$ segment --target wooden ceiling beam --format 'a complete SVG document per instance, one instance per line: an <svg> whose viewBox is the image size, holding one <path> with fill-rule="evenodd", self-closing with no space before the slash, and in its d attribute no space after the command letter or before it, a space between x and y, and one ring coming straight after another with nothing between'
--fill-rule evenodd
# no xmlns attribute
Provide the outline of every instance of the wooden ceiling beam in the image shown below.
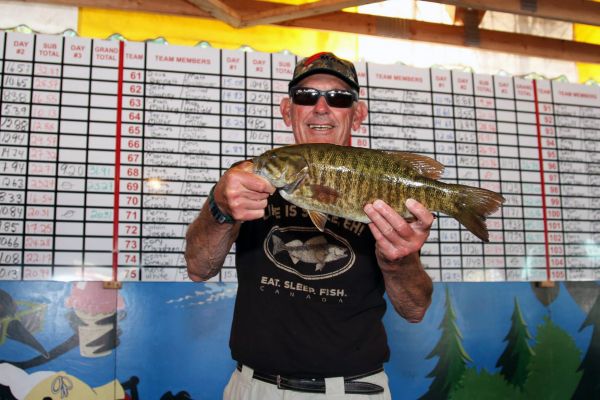
<svg viewBox="0 0 600 400"><path fill-rule="evenodd" d="M320 30L326 30L428 42L466 47L464 27L430 23L421 21L357 14L339 11L332 13L281 22L277 25ZM480 29L478 45L471 47L487 50L547 58L600 64L600 45L528 35ZM141 12L148 12L211 18L207 12L199 9L186 0L172 0L168 2L161 0L34 0L38 2L85 7L104 8ZM263 5L248 1L247 4L254 8L248 15L266 10ZM230 1L237 10L237 0ZM490 2L496 0L482 0L479 2ZM582 0L573 0L574 5ZM509 4L515 0L505 0ZM240 16L245 13L240 11Z"/></svg>
<svg viewBox="0 0 600 400"><path fill-rule="evenodd" d="M223 2L219 0L187 0L195 5L200 9L210 14L214 18L220 20L226 23L235 28L241 27L242 23L242 18L238 12L233 8Z"/></svg>
<svg viewBox="0 0 600 400"><path fill-rule="evenodd" d="M312 3L308 3L300 5L293 5L281 7L273 7L242 17L241 27L246 27L258 25L273 24L289 20L320 15L340 10L346 8L379 2L382 0L322 0Z"/></svg>
<svg viewBox="0 0 600 400"><path fill-rule="evenodd" d="M567 22L579 23L591 25L600 25L600 2L585 0L530 0L527 7L523 7L523 0L424 0L426 1L440 3L468 9L487 10L557 20Z"/></svg>
<svg viewBox="0 0 600 400"><path fill-rule="evenodd" d="M284 22L278 25L311 29L328 30L385 37L429 42L448 45L465 46L465 38L464 27L451 25L431 23L422 21L339 12L323 15L317 18L313 17ZM479 29L479 44L475 46L466 46L485 50L571 61L594 63L600 64L600 45L529 35Z"/></svg>
<svg viewBox="0 0 600 400"><path fill-rule="evenodd" d="M473 13L477 13L476 24L478 27L482 21L486 11L482 10L466 9L461 7L457 7L455 11L454 22L455 25L465 25L465 15Z"/></svg>

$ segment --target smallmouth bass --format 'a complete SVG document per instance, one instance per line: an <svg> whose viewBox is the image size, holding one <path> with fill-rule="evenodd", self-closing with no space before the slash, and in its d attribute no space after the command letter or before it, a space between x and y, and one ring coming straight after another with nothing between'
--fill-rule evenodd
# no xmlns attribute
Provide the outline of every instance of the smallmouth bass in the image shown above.
<svg viewBox="0 0 600 400"><path fill-rule="evenodd" d="M505 200L500 194L489 190L465 185L446 183L438 181L445 167L432 158L409 152L387 151L329 144L296 144L270 150L253 159L253 172L263 177L279 190L282 197L291 203L307 210L312 221L319 230L323 232L328 214L365 223L371 222L363 210L364 205L380 199L387 203L406 219L414 218L406 208L404 203L409 198L415 199L431 211L441 212L454 218L481 240L489 242L489 235L485 221L486 217L495 212Z"/></svg>

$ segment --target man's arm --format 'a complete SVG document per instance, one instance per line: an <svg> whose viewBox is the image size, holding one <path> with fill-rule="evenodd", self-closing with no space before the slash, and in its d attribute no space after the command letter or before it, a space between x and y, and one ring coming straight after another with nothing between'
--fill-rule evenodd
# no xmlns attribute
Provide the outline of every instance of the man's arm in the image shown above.
<svg viewBox="0 0 600 400"><path fill-rule="evenodd" d="M407 208L417 219L413 222L409 223L387 204L379 200L365 206L365 211L372 222L369 226L376 240L376 256L383 275L387 294L396 311L409 322L420 322L431 302L433 287L431 279L422 266L420 259L419 252L428 237L433 218L432 214L424 207L414 200L408 200L406 204Z"/></svg>
<svg viewBox="0 0 600 400"><path fill-rule="evenodd" d="M186 235L186 246L185 257L187 265L188 275L192 281L205 281L218 274L232 245L236 239L242 222L235 222L232 224L220 224L214 219L209 210L208 206L208 202L205 202L198 217L189 225Z"/></svg>
<svg viewBox="0 0 600 400"><path fill-rule="evenodd" d="M393 262L386 260L377 252L376 254L384 279L386 291L391 302L398 313L409 322L420 322L423 318L431 302L433 287L431 279L422 266L418 253L413 253L402 258L401 260Z"/></svg>
<svg viewBox="0 0 600 400"><path fill-rule="evenodd" d="M261 218L267 205L267 197L276 190L268 181L252 173L252 165L249 161L236 165L226 171L214 188L214 202L221 212L231 216L236 222L219 224L211 214L207 201L203 206L199 215L189 226L186 235L186 247L185 256L189 278L195 281L201 281L206 280L214 276L219 272L232 245L237 238L242 222Z"/></svg>

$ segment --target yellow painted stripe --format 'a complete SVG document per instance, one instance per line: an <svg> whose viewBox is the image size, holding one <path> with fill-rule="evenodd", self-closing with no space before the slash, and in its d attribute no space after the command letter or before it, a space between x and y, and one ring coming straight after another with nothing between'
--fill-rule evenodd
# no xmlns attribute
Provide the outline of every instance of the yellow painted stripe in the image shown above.
<svg viewBox="0 0 600 400"><path fill-rule="evenodd" d="M79 15L79 27L78 31L81 36L95 38L106 38L115 33L119 33L129 40L142 41L163 36L170 44L191 46L201 41L208 41L214 48L236 49L243 45L247 45L258 51L275 53L286 49L297 55L305 56L322 51L332 51L341 57L353 60L358 59L358 36L351 34L272 26L260 26L241 29L235 29L222 22L207 19L150 13L133 12L91 8L81 8Z"/></svg>
<svg viewBox="0 0 600 400"><path fill-rule="evenodd" d="M580 24L574 24L573 28L574 40L584 42L596 44L600 44L600 27ZM584 82L590 79L594 80L600 84L600 64L577 63L577 66L580 82Z"/></svg>

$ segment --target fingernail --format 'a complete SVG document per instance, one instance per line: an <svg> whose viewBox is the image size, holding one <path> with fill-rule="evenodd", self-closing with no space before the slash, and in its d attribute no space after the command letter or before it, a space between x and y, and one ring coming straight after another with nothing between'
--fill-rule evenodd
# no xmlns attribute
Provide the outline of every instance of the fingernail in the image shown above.
<svg viewBox="0 0 600 400"><path fill-rule="evenodd" d="M415 200L411 198L408 199L407 199L405 203L407 207L410 207L417 203L416 200Z"/></svg>
<svg viewBox="0 0 600 400"><path fill-rule="evenodd" d="M373 202L373 206L378 209L382 209L384 206L384 202L382 200L378 199Z"/></svg>

